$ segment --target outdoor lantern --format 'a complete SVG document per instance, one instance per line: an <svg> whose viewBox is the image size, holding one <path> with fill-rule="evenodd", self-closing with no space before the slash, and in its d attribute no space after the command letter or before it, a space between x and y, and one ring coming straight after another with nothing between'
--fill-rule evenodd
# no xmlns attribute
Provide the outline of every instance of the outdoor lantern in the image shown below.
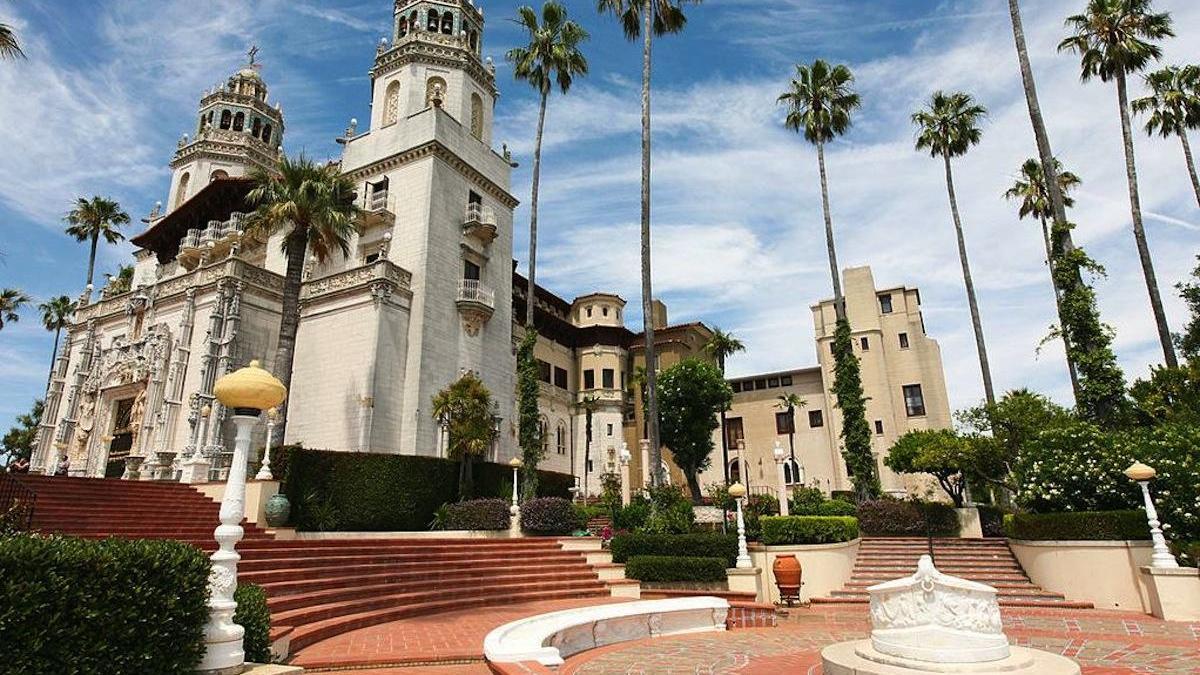
<svg viewBox="0 0 1200 675"><path fill-rule="evenodd" d="M252 360L249 365L231 374L221 377L214 385L213 392L216 398L226 407L235 411L244 410L260 412L274 407L282 403L286 396L286 389L282 383L261 367L259 360Z"/></svg>
<svg viewBox="0 0 1200 675"><path fill-rule="evenodd" d="M1153 546L1152 548L1151 567L1160 568L1179 568L1178 563L1167 545L1149 489L1149 481L1157 476L1155 469L1136 460L1125 472L1126 476L1138 483L1141 489Z"/></svg>

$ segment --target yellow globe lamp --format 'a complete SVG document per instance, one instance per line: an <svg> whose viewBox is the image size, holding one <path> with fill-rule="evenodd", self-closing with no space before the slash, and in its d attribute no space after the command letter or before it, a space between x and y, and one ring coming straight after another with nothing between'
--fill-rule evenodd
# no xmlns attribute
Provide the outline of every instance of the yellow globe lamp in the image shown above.
<svg viewBox="0 0 1200 675"><path fill-rule="evenodd" d="M1130 467L1125 470L1125 475L1132 480L1138 482L1143 482L1151 480L1156 477L1156 470L1149 466L1144 464L1139 461L1135 461Z"/></svg>
<svg viewBox="0 0 1200 675"><path fill-rule="evenodd" d="M258 360L252 360L247 366L218 379L214 386L213 392L216 398L226 407L238 414L242 411L256 415L262 411L273 408L283 402L287 394L287 389L279 380L262 368Z"/></svg>
<svg viewBox="0 0 1200 675"><path fill-rule="evenodd" d="M509 466L515 469L520 468L523 464L522 460L518 457L514 457L509 461Z"/></svg>
<svg viewBox="0 0 1200 675"><path fill-rule="evenodd" d="M735 499L742 499L746 494L746 489L744 485L738 481L729 486L728 492L729 496Z"/></svg>

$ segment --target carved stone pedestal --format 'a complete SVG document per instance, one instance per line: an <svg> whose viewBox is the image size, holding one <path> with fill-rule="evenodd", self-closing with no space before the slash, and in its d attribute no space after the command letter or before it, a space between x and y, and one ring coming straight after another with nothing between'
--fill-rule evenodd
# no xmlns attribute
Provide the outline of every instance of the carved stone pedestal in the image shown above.
<svg viewBox="0 0 1200 675"><path fill-rule="evenodd" d="M125 459L125 471L122 477L125 480L141 480L141 467L144 457L130 456Z"/></svg>
<svg viewBox="0 0 1200 675"><path fill-rule="evenodd" d="M200 457L193 457L181 463L182 469L180 482L187 484L200 484L207 483L210 469L210 463L206 458Z"/></svg>
<svg viewBox="0 0 1200 675"><path fill-rule="evenodd" d="M917 675L921 673L955 673L977 675L1080 675L1081 667L1069 658L1047 652L1015 646L1010 647L1010 655L1004 659L981 663L947 663L919 662L883 654L873 647L869 639L833 644L821 651L824 675Z"/></svg>

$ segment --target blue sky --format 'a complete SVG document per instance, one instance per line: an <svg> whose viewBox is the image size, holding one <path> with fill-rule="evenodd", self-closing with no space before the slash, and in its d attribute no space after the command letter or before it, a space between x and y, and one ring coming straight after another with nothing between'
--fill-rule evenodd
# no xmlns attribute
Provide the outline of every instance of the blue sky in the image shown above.
<svg viewBox="0 0 1200 675"><path fill-rule="evenodd" d="M770 0L711 0L691 10L688 32L657 42L655 64L654 284L676 320L703 320L737 333L749 349L730 361L732 375L814 364L810 303L829 294L814 151L780 124L783 114L775 104L796 63L820 57L850 64L865 102L850 133L828 151L833 208L842 265L872 265L878 284L920 286L928 332L941 342L952 403L958 409L983 397L940 164L913 150L909 114L936 88L968 90L991 110L982 144L954 165L956 182L998 388L1029 386L1068 401L1069 387L1058 343L1037 347L1055 313L1038 230L1000 197L1022 160L1034 153L1003 0ZM80 292L87 248L63 236L61 218L77 195L110 194L138 218L165 196L170 176L167 164L180 134L190 132L200 93L238 68L250 43L258 44L272 98L284 104L287 150L336 159L335 138L351 118L368 119L368 77L375 45L390 26L391 0L99 0L0 0L0 21L16 26L30 60L0 65L0 286L19 286L37 299ZM568 8L593 34L586 47L592 73L550 106L543 177L539 280L567 297L595 290L616 291L636 305L639 291L637 256L640 52L588 1L567 0ZM1130 228L1115 93L1108 84L1079 84L1077 57L1055 53L1065 15L1081 8L1084 0L1024 0L1026 29L1056 153L1084 180L1074 215L1080 240L1110 272L1097 286L1103 316L1117 331L1116 349L1129 376L1143 375L1160 357ZM1194 265L1200 224L1178 144L1139 133L1136 140L1147 229L1172 327L1178 331L1187 316L1172 288ZM514 194L527 201L536 102L529 88L513 81L502 54L521 39L510 18L517 2L485 1L484 53L496 59L501 90L494 139L511 147L523 164L514 176ZM0 333L0 431L42 391L53 341L32 310ZM1173 12L1178 37L1165 44L1165 63L1195 60L1200 52L1200 6L1189 0L1157 0L1156 7ZM126 245L103 249L97 265L101 274L130 259ZM528 213L524 205L516 212L516 257L525 260Z"/></svg>

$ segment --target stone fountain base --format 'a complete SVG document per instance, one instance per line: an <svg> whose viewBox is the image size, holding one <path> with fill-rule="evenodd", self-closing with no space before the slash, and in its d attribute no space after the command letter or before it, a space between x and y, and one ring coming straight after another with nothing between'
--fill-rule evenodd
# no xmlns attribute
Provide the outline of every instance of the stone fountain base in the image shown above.
<svg viewBox="0 0 1200 675"><path fill-rule="evenodd" d="M941 663L908 659L882 653L874 648L870 639L835 643L823 649L821 655L825 675L915 675L921 673L968 673L974 675L1080 675L1081 667L1071 659L1047 652L1015 646L1010 646L1010 655L1003 659L977 663Z"/></svg>

